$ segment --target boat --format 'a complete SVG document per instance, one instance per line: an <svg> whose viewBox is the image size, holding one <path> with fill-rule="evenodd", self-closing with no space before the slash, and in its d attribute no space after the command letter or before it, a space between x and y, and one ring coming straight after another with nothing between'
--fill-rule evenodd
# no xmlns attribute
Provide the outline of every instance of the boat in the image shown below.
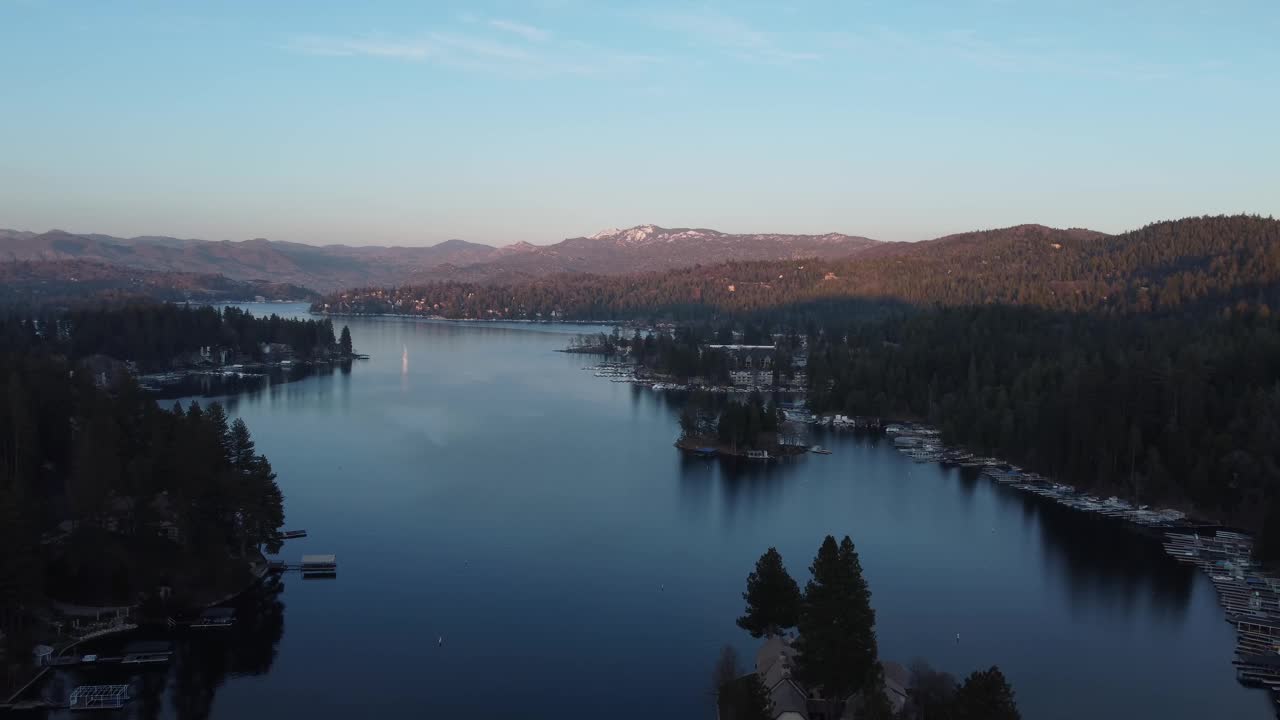
<svg viewBox="0 0 1280 720"><path fill-rule="evenodd" d="M809 450L816 454L828 455L832 454L832 451L821 446L814 446Z"/></svg>

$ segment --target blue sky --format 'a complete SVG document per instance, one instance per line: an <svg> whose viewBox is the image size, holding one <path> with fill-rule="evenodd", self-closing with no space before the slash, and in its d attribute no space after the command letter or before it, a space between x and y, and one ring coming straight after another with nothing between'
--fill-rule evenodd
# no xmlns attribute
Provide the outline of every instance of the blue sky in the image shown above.
<svg viewBox="0 0 1280 720"><path fill-rule="evenodd" d="M1026 222L1121 231L1158 219L1219 212L1280 213L1280 1L1046 0L617 3L550 0L515 2L99 2L0 0L0 227L233 239L257 237L318 243L428 244L455 237L488 243L551 242L608 227L651 223L738 231L843 232L899 241Z"/></svg>

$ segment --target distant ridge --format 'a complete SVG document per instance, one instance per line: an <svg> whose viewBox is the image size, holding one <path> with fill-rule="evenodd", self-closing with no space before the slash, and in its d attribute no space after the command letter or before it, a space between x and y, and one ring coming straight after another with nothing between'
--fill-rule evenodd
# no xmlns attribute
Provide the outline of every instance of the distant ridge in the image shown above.
<svg viewBox="0 0 1280 720"><path fill-rule="evenodd" d="M253 300L259 297L268 300L308 300L318 296L314 291L297 285L259 280L235 280L216 274L143 270L84 260L25 260L0 263L0 304L26 304L34 307L65 306L106 300L137 299L208 302Z"/></svg>
<svg viewBox="0 0 1280 720"><path fill-rule="evenodd" d="M0 229L0 262L79 260L150 271L205 273L240 280L262 279L328 291L348 287L385 285L452 279L486 282L570 272L614 274L677 268L732 259L771 260L805 257L850 257L880 244L876 240L850 235L729 234L707 229L682 228L668 229L649 224L621 230L613 229L544 246L523 242L497 247L455 239L424 247L317 245L259 239L241 241L211 241L160 236L122 238L99 234L77 234L55 229L44 233Z"/></svg>

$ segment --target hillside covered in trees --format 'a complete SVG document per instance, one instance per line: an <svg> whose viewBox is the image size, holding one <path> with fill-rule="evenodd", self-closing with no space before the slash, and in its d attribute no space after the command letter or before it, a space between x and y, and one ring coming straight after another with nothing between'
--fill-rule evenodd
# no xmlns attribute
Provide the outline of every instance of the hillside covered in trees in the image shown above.
<svg viewBox="0 0 1280 720"><path fill-rule="evenodd" d="M230 421L220 405L162 408L125 375L111 388L101 388L64 358L36 347L19 352L7 344L0 354L0 628L7 641L8 658L16 662L29 657L30 642L46 628L33 622L34 613L50 599L89 605L127 605L160 600L160 587L171 588L171 603L203 604L242 587L250 580L250 563L261 562L260 550L278 551L284 514L283 499L269 461L258 452L243 421Z"/></svg>
<svg viewBox="0 0 1280 720"><path fill-rule="evenodd" d="M1155 224L1113 237L1087 231L1028 226L956 235L928 242L884 244L847 259L729 262L665 272L615 276L563 275L513 285L447 282L392 288L364 288L328 295L312 307L334 313L392 313L480 319L704 319L730 314L753 313L792 323L904 304L924 307L1011 304L1075 312L1157 312L1239 300L1275 303L1280 273L1280 221L1254 216L1192 218Z"/></svg>
<svg viewBox="0 0 1280 720"><path fill-rule="evenodd" d="M261 297L268 300L311 300L318 294L300 285L264 280L235 280L220 274L163 270L148 270L84 260L63 259L59 260L40 259L11 261L3 257L0 261L0 305L18 305L28 307L75 307L90 303L150 300L155 301L246 301Z"/></svg>

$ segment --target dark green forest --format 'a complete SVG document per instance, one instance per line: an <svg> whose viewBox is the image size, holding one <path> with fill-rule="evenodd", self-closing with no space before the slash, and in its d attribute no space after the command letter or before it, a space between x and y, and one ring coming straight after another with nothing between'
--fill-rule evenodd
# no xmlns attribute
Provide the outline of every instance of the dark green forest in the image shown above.
<svg viewBox="0 0 1280 720"><path fill-rule="evenodd" d="M284 343L301 358L350 354L350 334L335 342L331 321L257 318L237 309L192 308L150 303L0 318L0 626L12 657L25 657L23 649L41 629L32 626L31 610L48 598L77 604L118 605L159 601L158 588L169 588L168 602L178 607L209 601L247 584L252 563L262 563L260 552L279 550L284 503L269 461L257 451L246 424L230 420L220 405L163 408L124 371L103 379L81 361L98 354L136 362L141 369L167 368L201 347L222 348L241 356L258 357L261 343Z"/></svg>
<svg viewBox="0 0 1280 720"><path fill-rule="evenodd" d="M182 355L197 352L202 348L227 349L233 357L250 360L263 360L262 343L279 343L288 345L299 359L351 355L350 346L337 343L331 319L287 319L274 315L259 317L236 307L215 308L156 303L132 303L62 311L50 311L33 316L12 313L0 318L0 340L6 348L15 351L34 348L64 354L75 360L98 354L124 361L134 361L144 372L170 368Z"/></svg>
<svg viewBox="0 0 1280 720"><path fill-rule="evenodd" d="M128 604L170 585L176 600L196 600L248 580L248 561L261 549L278 550L284 503L269 461L257 452L248 429L240 419L231 423L220 405L162 408L125 375L110 389L99 388L86 372L76 370L65 358L36 350L18 354L7 349L0 356L0 626L18 645L29 630L25 611L44 596L77 603Z"/></svg>
<svg viewBox="0 0 1280 720"><path fill-rule="evenodd" d="M811 408L855 414L927 420L941 429L944 440L1002 457L1082 487L1131 498L1192 508L1201 514L1249 527L1260 527L1266 506L1280 493L1280 322L1262 306L1249 306L1208 316L1174 314L1160 317L1108 316L1048 312L1032 308L989 306L904 314L878 323L826 328L814 336L808 363Z"/></svg>

